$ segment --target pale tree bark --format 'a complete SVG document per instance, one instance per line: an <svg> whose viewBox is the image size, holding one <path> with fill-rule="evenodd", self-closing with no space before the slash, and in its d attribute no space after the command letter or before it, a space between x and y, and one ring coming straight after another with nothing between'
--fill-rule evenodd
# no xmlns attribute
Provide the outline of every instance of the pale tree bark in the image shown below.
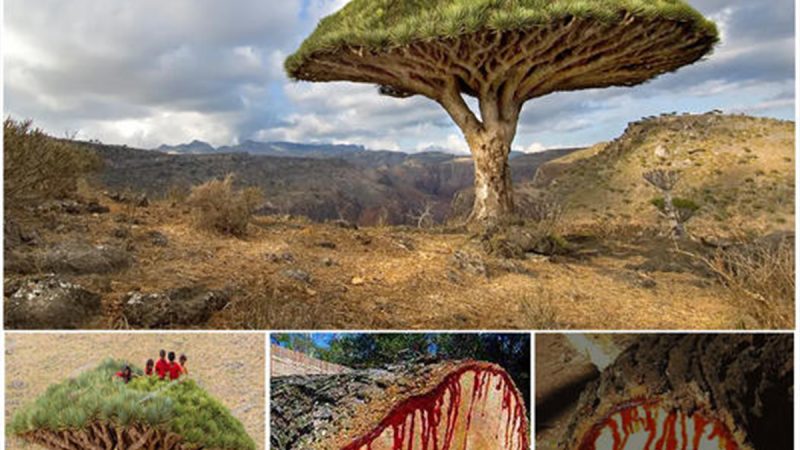
<svg viewBox="0 0 800 450"><path fill-rule="evenodd" d="M510 221L514 215L513 193L509 159L512 144L515 136L522 103L489 86L479 95L480 119L471 111L459 92L455 87L455 83L450 83L439 101L462 131L469 146L474 163L475 172L473 209L467 221L487 227L504 224Z"/></svg>

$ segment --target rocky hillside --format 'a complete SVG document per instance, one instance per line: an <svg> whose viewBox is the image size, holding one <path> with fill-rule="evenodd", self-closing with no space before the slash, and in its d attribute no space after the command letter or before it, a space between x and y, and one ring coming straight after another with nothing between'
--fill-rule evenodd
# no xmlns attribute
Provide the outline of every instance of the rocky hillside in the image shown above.
<svg viewBox="0 0 800 450"><path fill-rule="evenodd" d="M630 124L623 135L612 142L599 144L543 164L533 181L519 188L525 192L555 196L563 201L568 221L596 221L606 219L619 219L653 223L659 219L657 210L650 202L661 194L643 179L643 172L660 168L678 170L683 175L675 190L675 195L695 202L701 207L688 226L697 232L717 234L733 233L742 228L755 229L762 232L794 229L794 205L795 175L794 144L795 124L791 122L737 115L723 115L714 112L700 115L665 115L647 118Z"/></svg>
<svg viewBox="0 0 800 450"><path fill-rule="evenodd" d="M456 193L473 185L473 162L467 157L435 152L412 154L382 151L366 151L362 147L307 145L280 143L257 143L249 141L235 148L218 149L224 153L191 150L212 148L203 142L194 142L180 148L162 148L170 153L96 144L87 144L105 160L105 168L97 180L110 190L129 190L146 193L152 197L161 198L176 192L185 192L192 186L234 172L239 185L261 187L268 201L261 212L306 216L315 221L342 219L362 225L414 223L412 217L429 205L436 221L443 221L449 214L451 201ZM547 161L565 155L573 150L556 150L534 154L515 154L511 164L514 178L519 182L532 180L538 166Z"/></svg>

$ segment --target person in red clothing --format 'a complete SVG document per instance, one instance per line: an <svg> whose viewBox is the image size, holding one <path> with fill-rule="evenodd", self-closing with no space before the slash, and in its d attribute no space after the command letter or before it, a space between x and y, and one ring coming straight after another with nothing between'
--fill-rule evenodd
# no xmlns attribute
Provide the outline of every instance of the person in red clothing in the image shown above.
<svg viewBox="0 0 800 450"><path fill-rule="evenodd" d="M155 371L160 379L164 379L169 372L170 364L165 357L167 356L166 351L162 349L159 353L159 359L155 366Z"/></svg>
<svg viewBox="0 0 800 450"><path fill-rule="evenodd" d="M168 356L169 362L169 376L170 380L176 380L183 374L183 370L180 364L175 360L176 356L174 352L169 352Z"/></svg>
<svg viewBox="0 0 800 450"><path fill-rule="evenodd" d="M145 375L148 376L152 376L154 373L154 363L153 359L148 359L146 363Z"/></svg>
<svg viewBox="0 0 800 450"><path fill-rule="evenodd" d="M122 368L122 370L116 373L114 377L117 378L121 379L125 384L129 383L132 377L132 372L130 366L126 365Z"/></svg>

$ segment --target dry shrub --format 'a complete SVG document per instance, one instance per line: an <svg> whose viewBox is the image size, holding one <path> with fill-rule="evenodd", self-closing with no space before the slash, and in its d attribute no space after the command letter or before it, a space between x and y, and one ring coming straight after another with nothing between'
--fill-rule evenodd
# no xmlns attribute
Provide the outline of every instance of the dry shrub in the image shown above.
<svg viewBox="0 0 800 450"><path fill-rule="evenodd" d="M757 328L770 329L789 329L794 327L795 269L794 238L780 236L751 240L718 251L706 262L730 291L733 297L757 322Z"/></svg>
<svg viewBox="0 0 800 450"><path fill-rule="evenodd" d="M221 180L212 180L193 188L187 200L188 204L194 208L196 213L196 222L201 228L212 229L221 233L240 237L246 234L247 227L254 213L264 200L263 192L257 188L253 187L237 190L233 188L234 178L232 174Z"/></svg>
<svg viewBox="0 0 800 450"><path fill-rule="evenodd" d="M31 120L19 122L9 118L4 119L4 187L6 207L16 208L31 202L38 203L44 200L56 198L64 198L76 193L79 180L85 175L101 167L102 161L96 154L73 142L52 138L39 129L33 128Z"/></svg>
<svg viewBox="0 0 800 450"><path fill-rule="evenodd" d="M560 319L557 311L553 304L559 300L554 293L548 291L543 288L539 288L537 293L528 293L522 296L519 300L521 305L523 320L526 328L536 330L546 330L565 329L570 327Z"/></svg>

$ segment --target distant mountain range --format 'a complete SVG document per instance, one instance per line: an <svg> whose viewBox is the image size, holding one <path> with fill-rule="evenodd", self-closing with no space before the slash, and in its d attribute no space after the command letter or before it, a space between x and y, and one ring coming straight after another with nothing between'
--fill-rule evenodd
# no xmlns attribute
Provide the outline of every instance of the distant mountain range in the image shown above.
<svg viewBox="0 0 800 450"><path fill-rule="evenodd" d="M409 154L400 151L372 150L360 145L342 144L326 144L282 142L263 142L248 140L236 145L223 146L215 148L209 143L198 140L194 140L188 143L173 145L161 145L153 150L170 154L206 154L247 153L253 155L326 159L331 158L343 158L348 159L353 155L359 155L369 152L386 157L396 156L398 161ZM458 155L441 148L430 148L414 154L446 155L442 158L448 159ZM526 154L518 151L511 152L511 159Z"/></svg>

